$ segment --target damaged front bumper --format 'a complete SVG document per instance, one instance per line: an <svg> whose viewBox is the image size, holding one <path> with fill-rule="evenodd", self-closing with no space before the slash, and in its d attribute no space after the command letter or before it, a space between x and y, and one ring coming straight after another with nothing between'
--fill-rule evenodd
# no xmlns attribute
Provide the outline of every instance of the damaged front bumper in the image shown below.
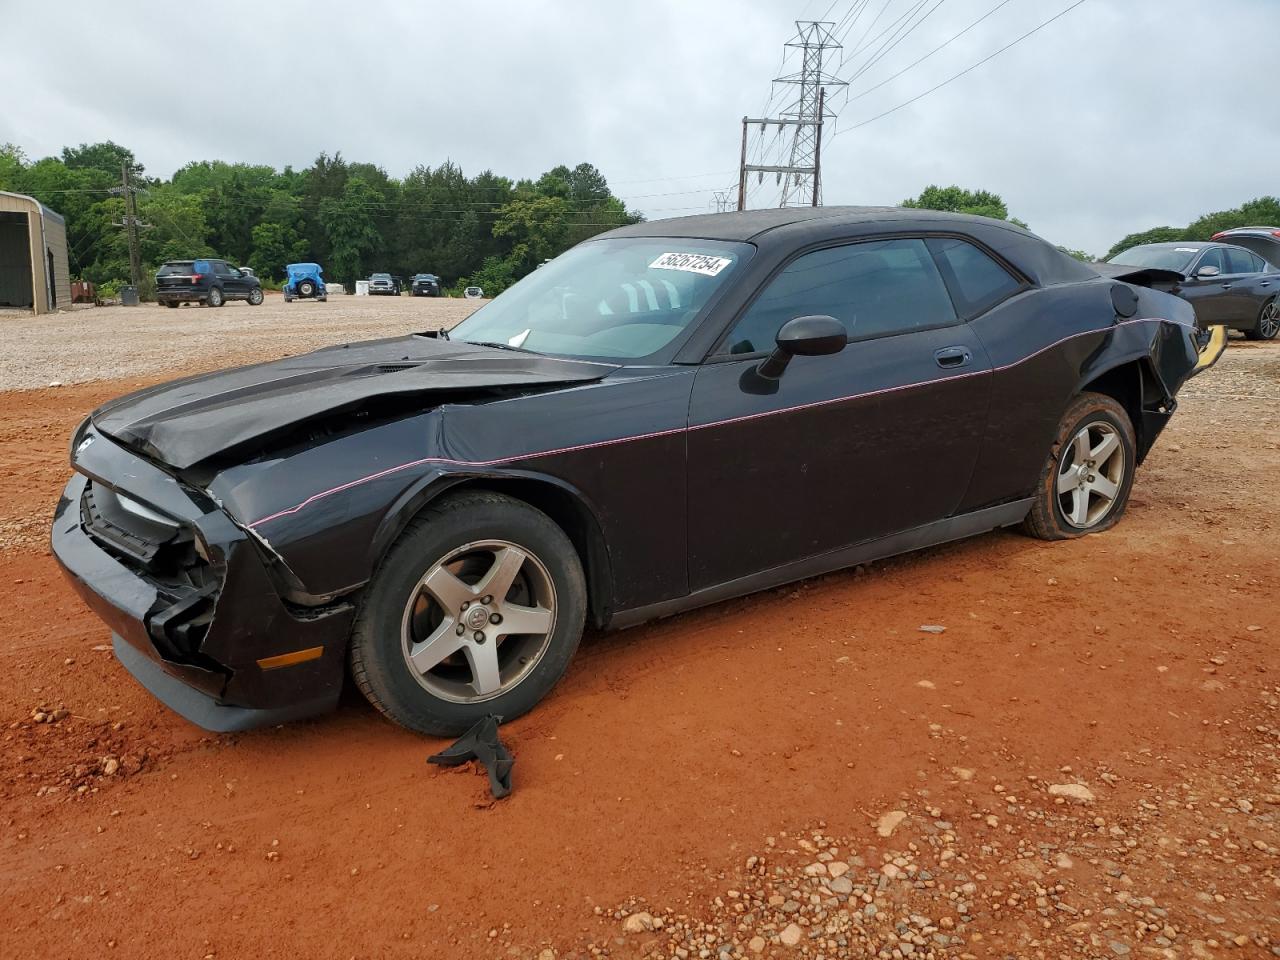
<svg viewBox="0 0 1280 960"><path fill-rule="evenodd" d="M355 610L347 602L316 608L301 608L283 601L261 547L212 502L88 426L77 439L76 471L58 504L51 534L53 552L79 594L111 630L118 660L157 698L190 721L212 731L227 732L283 722L327 711L336 705L343 682L346 645Z"/></svg>

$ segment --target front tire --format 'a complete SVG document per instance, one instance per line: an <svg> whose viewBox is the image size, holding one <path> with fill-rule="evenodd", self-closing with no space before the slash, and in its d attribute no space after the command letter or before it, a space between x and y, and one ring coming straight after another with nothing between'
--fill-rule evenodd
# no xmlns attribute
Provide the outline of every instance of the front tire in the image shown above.
<svg viewBox="0 0 1280 960"><path fill-rule="evenodd" d="M1045 540L1070 539L1109 529L1119 521L1127 505L1137 463L1135 431L1127 413L1117 401L1103 394L1084 392L1075 399L1064 413L1037 487L1034 504L1023 524L1024 533Z"/></svg>
<svg viewBox="0 0 1280 960"><path fill-rule="evenodd" d="M564 673L580 641L585 618L587 587L577 553L566 535L549 517L521 501L493 492L472 492L447 497L418 515L388 551L365 594L353 631L350 655L352 677L367 699L389 719L416 732L439 736L459 733L490 713L510 720L528 711L548 694Z"/></svg>
<svg viewBox="0 0 1280 960"><path fill-rule="evenodd" d="M1260 312L1257 324L1254 329L1245 332L1246 338L1253 341L1267 341L1275 339L1280 332L1280 297L1274 297L1265 304Z"/></svg>
<svg viewBox="0 0 1280 960"><path fill-rule="evenodd" d="M249 293L247 299L248 304L252 306L257 306L262 304L264 300L264 295L261 288L253 288Z"/></svg>

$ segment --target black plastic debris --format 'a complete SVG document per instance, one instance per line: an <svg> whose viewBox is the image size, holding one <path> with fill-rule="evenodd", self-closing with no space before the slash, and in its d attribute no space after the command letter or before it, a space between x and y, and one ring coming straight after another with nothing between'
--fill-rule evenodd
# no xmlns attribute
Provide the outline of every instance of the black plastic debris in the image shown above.
<svg viewBox="0 0 1280 960"><path fill-rule="evenodd" d="M478 722L448 748L428 758L428 762L447 767L459 766L473 759L483 764L488 774L492 796L496 799L501 799L509 795L512 789L511 774L515 759L498 738L498 727L502 718L494 715L489 715Z"/></svg>

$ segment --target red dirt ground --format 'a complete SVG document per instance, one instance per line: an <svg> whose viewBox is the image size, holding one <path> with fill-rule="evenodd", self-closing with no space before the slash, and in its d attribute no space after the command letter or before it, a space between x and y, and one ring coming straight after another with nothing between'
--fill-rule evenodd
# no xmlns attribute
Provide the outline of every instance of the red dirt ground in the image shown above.
<svg viewBox="0 0 1280 960"><path fill-rule="evenodd" d="M1024 817L1045 848L1068 850L1081 862L1060 881L1090 908L1072 930L989 902L972 907L961 939L926 956L1115 956L1114 940L1158 956L1267 956L1280 941L1277 782L1280 550L1275 502L1280 476L1280 402L1196 393L1184 406L1139 475L1127 518L1113 533L1052 545L1001 532L586 642L563 685L534 713L502 728L517 759L514 795L493 805L477 770L438 771L423 761L441 746L391 727L354 696L329 718L234 737L203 734L160 706L114 662L104 628L70 592L42 541L66 468L66 437L90 407L137 384L115 382L0 394L0 602L5 615L0 660L0 953L7 957L353 957L533 957L549 947L559 955L678 956L676 940L622 935L616 909L636 901L710 920L713 900L743 880L743 861L775 838L819 827L880 861L875 819L888 809L953 811L963 857L985 890L1013 883L999 841L1012 829L984 821L998 783L1054 814L1040 784L1084 779L1097 796L1086 817L1048 822L1034 809ZM1119 858L1133 893L1158 901L1176 935L1160 946L1115 910L1106 860ZM1096 854L1109 837L1094 816L1139 841ZM1138 833L1134 812L1147 800L1161 812ZM800 954L766 934L766 954Z"/></svg>

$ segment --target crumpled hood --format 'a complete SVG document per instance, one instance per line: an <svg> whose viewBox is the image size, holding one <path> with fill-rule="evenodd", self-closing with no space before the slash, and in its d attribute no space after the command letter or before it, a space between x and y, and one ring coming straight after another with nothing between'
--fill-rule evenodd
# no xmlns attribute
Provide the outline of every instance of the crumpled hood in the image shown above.
<svg viewBox="0 0 1280 960"><path fill-rule="evenodd" d="M325 415L358 409L362 403L378 398L437 393L453 395L469 390L577 383L598 380L618 367L611 365L502 350L424 336L411 336L343 345L277 361L204 374L144 389L106 404L91 415L97 429L177 469L187 468L216 454Z"/></svg>

